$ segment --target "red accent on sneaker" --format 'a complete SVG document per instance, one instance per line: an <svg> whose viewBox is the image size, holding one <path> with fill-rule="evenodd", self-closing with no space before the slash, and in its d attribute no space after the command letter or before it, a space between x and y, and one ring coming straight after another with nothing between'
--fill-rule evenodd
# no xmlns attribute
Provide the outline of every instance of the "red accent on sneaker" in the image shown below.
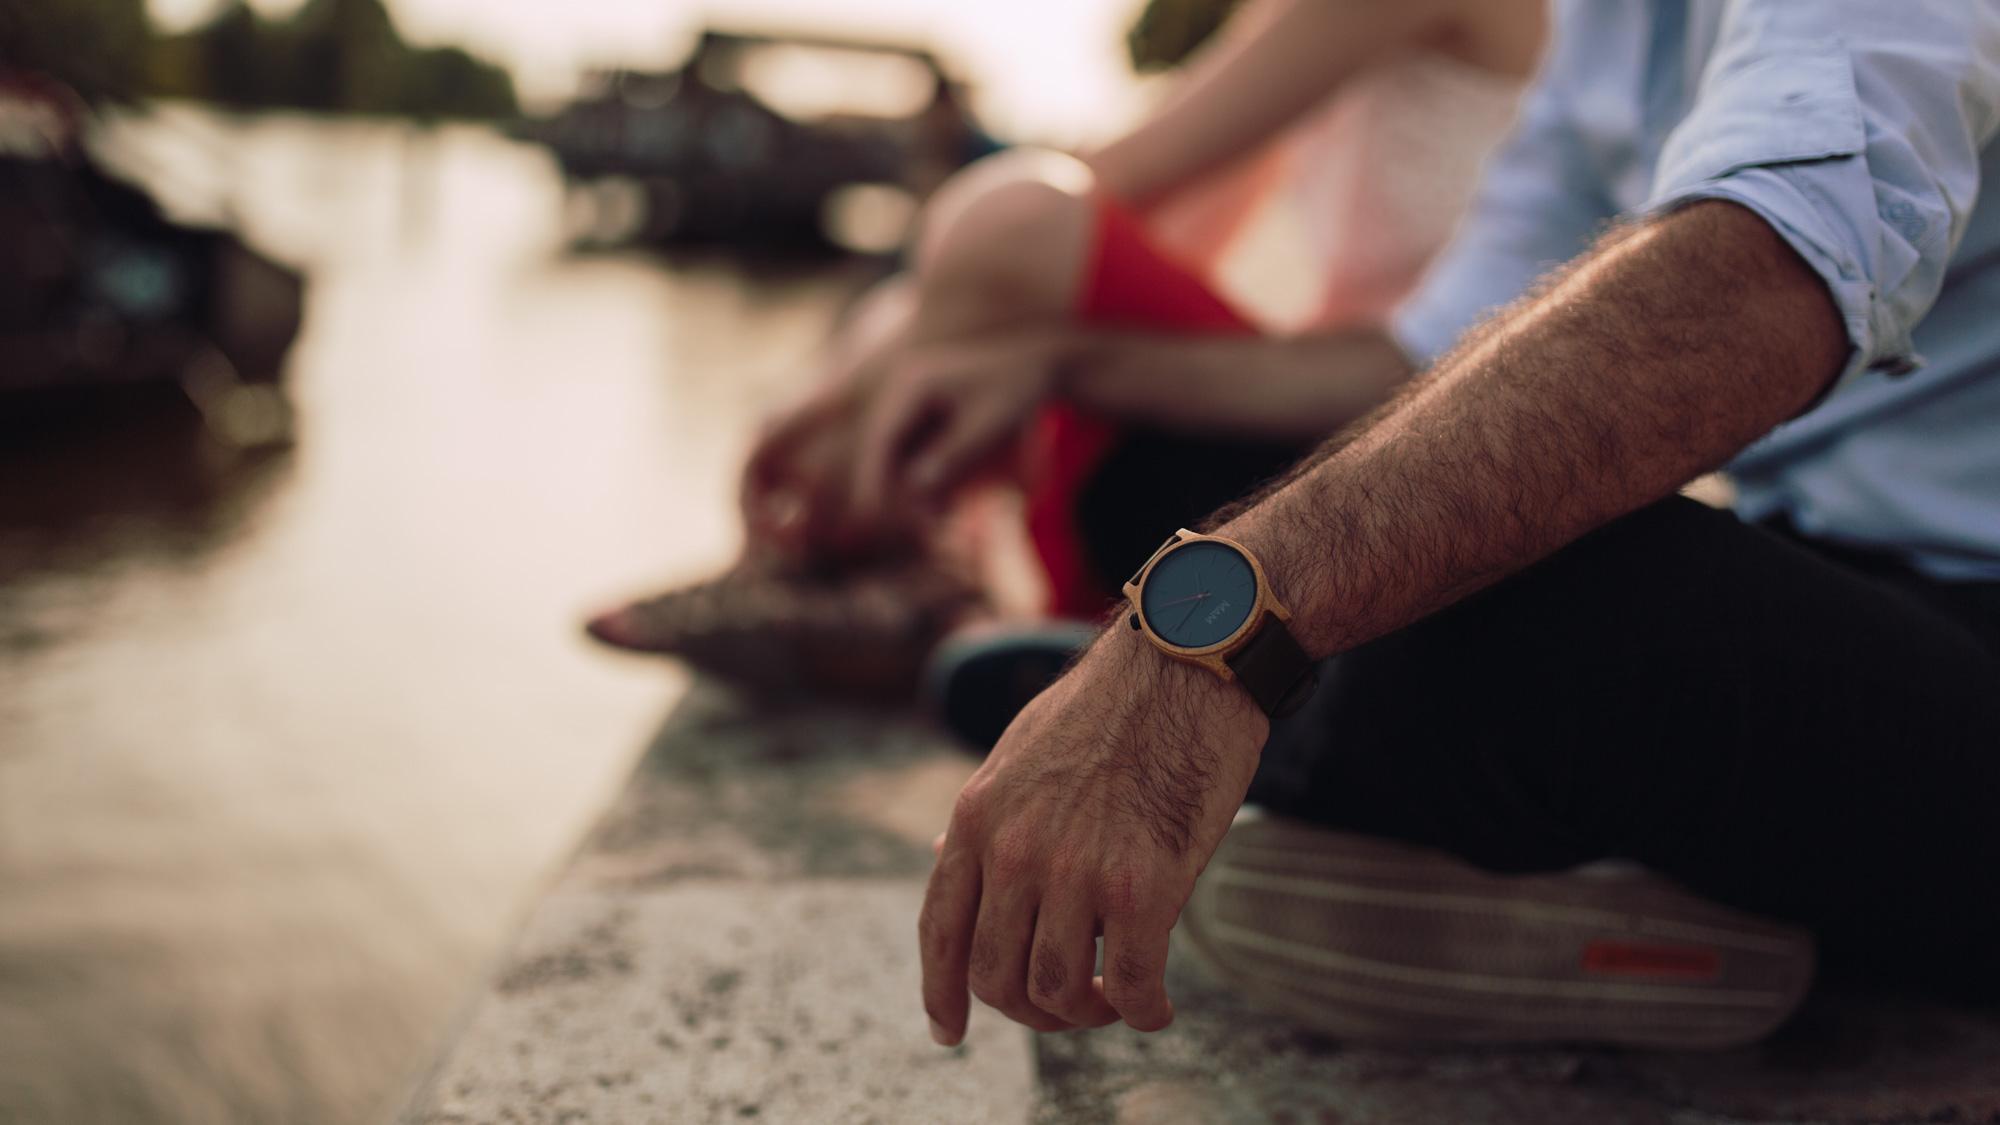
<svg viewBox="0 0 2000 1125"><path fill-rule="evenodd" d="M1585 945L1580 966L1587 973L1624 976L1663 977L1691 980L1718 980L1722 970L1722 955L1719 950L1707 947L1638 943L1610 940L1597 940Z"/></svg>

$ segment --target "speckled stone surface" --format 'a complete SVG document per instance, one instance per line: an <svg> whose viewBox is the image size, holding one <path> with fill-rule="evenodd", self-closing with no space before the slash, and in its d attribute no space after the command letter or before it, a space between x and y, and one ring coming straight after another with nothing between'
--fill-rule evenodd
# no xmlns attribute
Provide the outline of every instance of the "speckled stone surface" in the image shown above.
<svg viewBox="0 0 2000 1125"><path fill-rule="evenodd" d="M916 724L873 715L746 706L720 690L697 688L656 738L620 798L532 917L406 1116L408 1122L636 1123L775 1122L892 1123L950 1120L1028 1122L1035 1097L1032 1043L1018 1028L989 1013L976 1021L966 1043L948 1052L931 1044L919 999L913 928L934 836L973 763Z"/></svg>
<svg viewBox="0 0 2000 1125"><path fill-rule="evenodd" d="M1026 1122L1031 1110L1033 1086L1029 1043L998 1019L984 1019L961 1048L944 1052L930 1043L914 1001L917 973L907 931L921 892L902 879L788 883L748 886L702 881L624 894L595 889L561 888L545 904L414 1121L629 1122L934 1122L940 1105L979 1106L979 1120Z"/></svg>
<svg viewBox="0 0 2000 1125"><path fill-rule="evenodd" d="M964 1046L947 1052L930 1044L917 997L913 925L933 837L974 763L911 720L815 709L776 710L701 687L669 719L614 807L537 910L405 1115L410 1123L994 1122L999 1123L1426 1123L1706 1125L1746 1122L2000 1122L2000 1013L1851 999L1818 1001L1769 1043L1714 1055L1574 1049L1372 1050L1334 1043L1246 1005L1177 957L1169 979L1179 1014L1176 1025L1150 1037L1121 1029L1038 1037L981 1011Z"/></svg>

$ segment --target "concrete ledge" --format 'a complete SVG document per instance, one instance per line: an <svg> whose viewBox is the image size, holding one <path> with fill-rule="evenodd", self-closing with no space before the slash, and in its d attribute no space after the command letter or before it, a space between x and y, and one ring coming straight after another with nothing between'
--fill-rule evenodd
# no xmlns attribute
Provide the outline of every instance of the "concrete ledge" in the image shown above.
<svg viewBox="0 0 2000 1125"><path fill-rule="evenodd" d="M1895 1002L1820 1002L1771 1042L1739 1051L1703 1055L1582 1049L1393 1051L1346 1047L1251 1008L1178 959L1169 971L1179 1016L1173 1028L1147 1037L1122 1029L1039 1037L981 1010L965 1046L946 1052L930 1044L918 999L913 927L934 836L973 762L915 723L871 714L752 707L700 685L667 722L619 799L532 919L404 1116L413 1123L995 1122L1000 1123L1366 1122L1637 1123L2000 1121L2000 1014Z"/></svg>
<svg viewBox="0 0 2000 1125"><path fill-rule="evenodd" d="M981 1121L1027 1121L1034 1089L1027 1039L995 1019L983 1020L959 1051L940 1051L929 1042L915 1004L917 970L908 931L922 891L904 879L746 885L705 881L629 893L565 888L549 898L520 944L520 952L439 1076L417 1122L521 1121L526 1122L924 1122L937 1120L938 1106L978 1106Z"/></svg>

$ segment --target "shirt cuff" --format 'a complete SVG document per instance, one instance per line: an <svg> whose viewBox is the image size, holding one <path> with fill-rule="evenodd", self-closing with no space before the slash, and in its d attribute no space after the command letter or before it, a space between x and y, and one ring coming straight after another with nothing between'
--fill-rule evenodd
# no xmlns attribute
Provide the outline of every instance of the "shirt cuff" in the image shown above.
<svg viewBox="0 0 2000 1125"><path fill-rule="evenodd" d="M1649 202L1643 213L1649 216L1663 214L1702 200L1725 200L1745 207L1763 219L1823 281L1841 316L1851 348L1847 362L1835 384L1839 385L1868 370L1905 373L1918 363L1909 333L1877 326L1875 318L1878 311L1875 286L1865 274L1859 261L1828 231L1814 229L1817 213L1805 193L1793 180L1793 171L1770 167L1740 169L1728 176L1671 190Z"/></svg>

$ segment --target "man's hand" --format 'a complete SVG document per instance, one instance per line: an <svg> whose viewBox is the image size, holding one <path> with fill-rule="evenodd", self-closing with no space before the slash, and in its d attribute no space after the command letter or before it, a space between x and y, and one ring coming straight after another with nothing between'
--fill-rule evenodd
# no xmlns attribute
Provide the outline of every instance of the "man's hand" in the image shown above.
<svg viewBox="0 0 2000 1125"><path fill-rule="evenodd" d="M1045 1032L1123 1021L1146 1032L1167 1026L1174 1014L1163 983L1169 934L1199 875L1242 801L1269 730L1268 720L1241 689L1197 667L1176 663L1120 626L1098 642L1072 671L1028 705L960 794L918 922L925 1004L937 1042L955 1045L966 1031L969 991L1018 1022ZM1095 977L1097 936L1104 938L1104 975Z"/></svg>
<svg viewBox="0 0 2000 1125"><path fill-rule="evenodd" d="M1035 409L1055 392L1061 354L1061 333L1038 329L1022 329L915 346L898 359L864 409L851 481L851 506L857 520L883 520L897 506L934 507L1022 431Z"/></svg>

